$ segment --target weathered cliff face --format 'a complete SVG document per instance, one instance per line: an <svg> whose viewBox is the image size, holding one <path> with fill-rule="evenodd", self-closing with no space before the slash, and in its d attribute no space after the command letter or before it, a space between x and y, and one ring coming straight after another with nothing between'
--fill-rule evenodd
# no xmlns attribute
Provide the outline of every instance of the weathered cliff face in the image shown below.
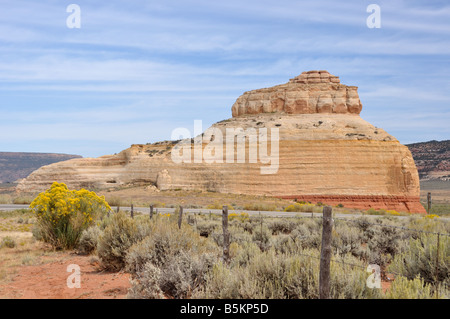
<svg viewBox="0 0 450 319"><path fill-rule="evenodd" d="M232 113L233 117L245 114L255 114L262 113L283 112L289 114L333 113L346 114L360 114L362 107L357 91L357 87L340 84L339 78L330 74L326 71L307 71L285 84L244 93L235 103L232 107Z"/></svg>
<svg viewBox="0 0 450 319"><path fill-rule="evenodd" d="M20 191L39 191L45 189L54 181L64 182L73 188L87 187L110 188L126 185L155 185L160 189L196 189L230 193L275 196L359 208L386 208L400 211L425 212L419 201L419 178L413 159L409 150L389 134L365 121L359 115L361 105L355 88L339 84L339 80L325 71L304 73L285 85L243 93L233 106L233 117L215 124L194 140L184 140L184 144L172 142L164 142L147 145L134 145L118 154L94 159L76 159L43 167L33 173L18 185ZM224 142L231 132L241 130L248 135L243 150L234 144L229 150ZM184 145L183 154L187 151L191 152L188 160L180 163L174 160L173 154L180 151L180 145ZM266 145L250 142L252 135L257 142L263 141L264 132L270 140ZM285 102L277 104L276 92L281 92ZM195 143L200 137L203 142L199 153ZM290 105L307 105L292 109ZM273 136L278 136L278 140L270 141ZM200 154L200 160L195 159Z"/></svg>

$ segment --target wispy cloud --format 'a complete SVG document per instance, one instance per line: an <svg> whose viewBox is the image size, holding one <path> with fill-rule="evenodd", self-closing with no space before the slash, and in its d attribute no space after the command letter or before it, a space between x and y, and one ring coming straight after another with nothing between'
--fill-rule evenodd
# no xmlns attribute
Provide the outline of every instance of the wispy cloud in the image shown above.
<svg viewBox="0 0 450 319"><path fill-rule="evenodd" d="M96 4L85 0L77 1L82 10L82 29L68 29L65 24L68 15L66 5L57 0L33 1L3 0L0 5L0 151L18 147L25 151L45 147L46 151L67 151L64 141L82 155L96 156L117 152L129 144L168 138L173 127L192 125L193 119L203 119L206 125L230 116L231 105L243 91L280 84L306 70L325 69L341 77L341 83L358 86L363 106L363 117L385 128L399 139L423 140L426 136L448 137L450 94L450 41L450 5L441 1L377 1L381 8L382 29L370 29L366 27L367 7L372 1L353 0L342 2L327 0L316 1L262 0L216 2L203 0L151 2L121 2L114 0ZM429 109L425 122L421 120L424 109ZM10 130L19 131L11 137Z"/></svg>

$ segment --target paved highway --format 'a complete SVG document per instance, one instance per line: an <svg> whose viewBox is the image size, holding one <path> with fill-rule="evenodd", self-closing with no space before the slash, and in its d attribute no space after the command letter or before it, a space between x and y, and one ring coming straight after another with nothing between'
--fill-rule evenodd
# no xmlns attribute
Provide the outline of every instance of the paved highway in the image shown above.
<svg viewBox="0 0 450 319"><path fill-rule="evenodd" d="M300 216L309 217L313 216L317 217L322 214L317 213L311 214L313 213L284 212L282 211L260 211L234 210L230 209L228 213L238 213L245 212L252 216L259 216L260 212L263 216L272 217L289 217ZM189 209L185 208L183 213L192 213L209 214L210 212L213 214L220 214L223 212L218 209ZM25 209L29 207L28 205L0 204L0 211L11 211L19 209ZM362 214L348 214L338 213L334 215L337 218L355 218L363 216ZM175 208L154 208L154 212L162 213L164 214L169 213L173 213L175 210ZM149 207L134 207L134 213L149 214ZM131 211L131 207L120 207L121 210L127 211ZM363 215L365 216L373 218L379 217L381 215ZM441 217L441 221L442 220L450 221L450 217ZM409 217L407 216L394 216L401 219ZM111 207L113 211L118 210L116 206Z"/></svg>

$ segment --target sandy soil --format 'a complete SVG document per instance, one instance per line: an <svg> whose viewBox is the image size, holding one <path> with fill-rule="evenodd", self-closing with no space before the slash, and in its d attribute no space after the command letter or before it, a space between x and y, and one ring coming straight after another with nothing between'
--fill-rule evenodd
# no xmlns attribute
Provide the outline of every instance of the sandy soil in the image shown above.
<svg viewBox="0 0 450 319"><path fill-rule="evenodd" d="M91 262L92 258L88 256L81 256L63 252L60 256L58 253L58 261L54 261L38 265L19 265L15 270L16 274L9 280L5 283L0 284L0 298L15 299L121 299L126 298L128 288L131 286L129 280L129 274L121 272L117 273L112 273L101 271L97 263ZM72 264L80 265L80 288L69 288L67 284L67 280L74 272L67 272L67 267Z"/></svg>

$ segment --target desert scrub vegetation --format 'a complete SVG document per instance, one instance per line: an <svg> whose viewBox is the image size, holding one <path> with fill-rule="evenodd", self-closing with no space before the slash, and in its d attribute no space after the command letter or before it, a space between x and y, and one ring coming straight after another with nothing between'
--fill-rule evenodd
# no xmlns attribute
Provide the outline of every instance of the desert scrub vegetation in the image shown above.
<svg viewBox="0 0 450 319"><path fill-rule="evenodd" d="M277 211L281 209L275 204L263 203L246 203L248 204L244 204L243 208L244 210L255 211Z"/></svg>
<svg viewBox="0 0 450 319"><path fill-rule="evenodd" d="M151 220L148 215L137 215L131 218L129 213L121 212L97 216L95 221L81 232L78 248L82 252L96 255L104 268L113 271L128 271L131 275L132 286L128 298L274 298L280 299L301 298L314 299L319 297L319 274L322 219L318 217L295 216L288 218L253 216L233 210L229 215L230 259L225 263L222 258L223 236L221 216L212 214L195 214L194 222L185 215L180 229L177 224L179 213L155 214ZM435 233L449 234L450 226L445 220L420 216L402 217L388 215L355 217L351 219L335 219L332 236L331 297L348 299L369 298L449 298L449 247L448 236L441 236L438 251ZM370 263L380 265L383 279L396 277L386 291L367 287L367 267Z"/></svg>
<svg viewBox="0 0 450 319"><path fill-rule="evenodd" d="M283 299L317 299L319 295L319 279L320 251L313 249L306 249L299 252L281 253L274 248L264 252L255 245L249 244L239 248L235 259L230 265L226 265L221 262L215 265L208 275L204 288L197 296L203 298L247 299L260 298ZM331 264L331 297L348 299L381 297L380 292L369 288L365 285L367 275L362 269L350 272L336 263ZM347 257L346 261L358 262L357 258ZM245 264L240 263L245 260Z"/></svg>
<svg viewBox="0 0 450 319"><path fill-rule="evenodd" d="M229 215L230 249L230 262L225 264L222 259L223 235L220 218L212 218L207 215L198 215L196 223L189 224L185 222L178 228L176 215L157 215L151 220L143 216L133 219L123 214L114 214L104 230L111 226L114 218L122 220L114 226L117 239L109 251L120 252L113 257L120 261L109 269L129 271L132 275L132 287L129 293L129 298L318 298L321 233L322 222L321 218L264 218L234 213ZM433 234L426 235L410 230L401 230L392 226L448 233L449 225L438 220L419 217L401 219L381 216L375 218L361 217L348 221L336 220L333 231L332 241L333 255L331 266L331 298L435 298L437 290L439 298L448 298L449 292L445 285L449 279L448 241L440 241L438 278L435 273L436 248L433 244ZM374 263L379 264L384 274L391 272L397 274L389 290L367 288L366 281L368 277L367 266ZM99 242L106 238L103 234Z"/></svg>
<svg viewBox="0 0 450 319"><path fill-rule="evenodd" d="M27 209L18 209L20 210L8 211L0 211L0 231L13 232L30 232L36 220L31 212Z"/></svg>
<svg viewBox="0 0 450 319"><path fill-rule="evenodd" d="M323 208L321 206L323 205L317 205L309 203L305 203L301 202L303 203L295 203L291 205L288 205L284 210L284 211L289 212L306 212L317 213L321 213Z"/></svg>
<svg viewBox="0 0 450 319"><path fill-rule="evenodd" d="M3 238L2 239L0 243L0 248L6 247L9 248L14 248L18 245L17 244L14 238L9 237L11 236L7 236Z"/></svg>
<svg viewBox="0 0 450 319"><path fill-rule="evenodd" d="M433 234L423 234L417 238L410 238L408 244L408 248L396 255L389 267L389 270L402 275L411 280L419 278L427 283L438 283L442 286L450 286L450 238L446 236L441 236L437 241L437 235Z"/></svg>
<svg viewBox="0 0 450 319"><path fill-rule="evenodd" d="M29 196L17 196L19 197L15 197L12 201L13 204L29 205L34 199L33 197Z"/></svg>
<svg viewBox="0 0 450 319"><path fill-rule="evenodd" d="M448 203L433 203L431 207L431 209L429 213L430 214L441 216L450 216L450 203L446 202ZM427 205L425 202L421 202L422 206L427 210Z"/></svg>
<svg viewBox="0 0 450 319"><path fill-rule="evenodd" d="M81 233L90 226L99 218L111 209L103 197L99 197L93 192L84 189L80 190L69 190L65 184L55 182L48 190L38 195L30 204L30 208L37 220L36 224L37 228L35 233L39 239L51 244L56 249L73 249L78 243Z"/></svg>
<svg viewBox="0 0 450 319"><path fill-rule="evenodd" d="M97 253L103 267L108 270L115 271L122 270L125 266L125 261L126 255L131 246L143 239L151 230L149 223L144 221L141 215L141 219L129 217L126 213L121 211L104 220L101 226L102 229L96 245ZM92 238L90 241L95 242Z"/></svg>
<svg viewBox="0 0 450 319"><path fill-rule="evenodd" d="M398 212L395 210L391 210L379 209L377 210L373 208L367 209L364 213L368 215L377 215L396 216L409 216L410 214L411 213L403 212Z"/></svg>
<svg viewBox="0 0 450 319"><path fill-rule="evenodd" d="M159 298L165 296L172 298L188 298L196 295L198 290L205 284L206 275L217 260L220 253L219 249L212 241L200 236L193 228L184 223L180 230L176 223L167 218L157 218L150 226L149 236L132 246L126 256L127 269L134 275L130 297L137 298Z"/></svg>
<svg viewBox="0 0 450 319"><path fill-rule="evenodd" d="M11 204L12 202L12 197L10 195L6 194L0 194L0 204Z"/></svg>

